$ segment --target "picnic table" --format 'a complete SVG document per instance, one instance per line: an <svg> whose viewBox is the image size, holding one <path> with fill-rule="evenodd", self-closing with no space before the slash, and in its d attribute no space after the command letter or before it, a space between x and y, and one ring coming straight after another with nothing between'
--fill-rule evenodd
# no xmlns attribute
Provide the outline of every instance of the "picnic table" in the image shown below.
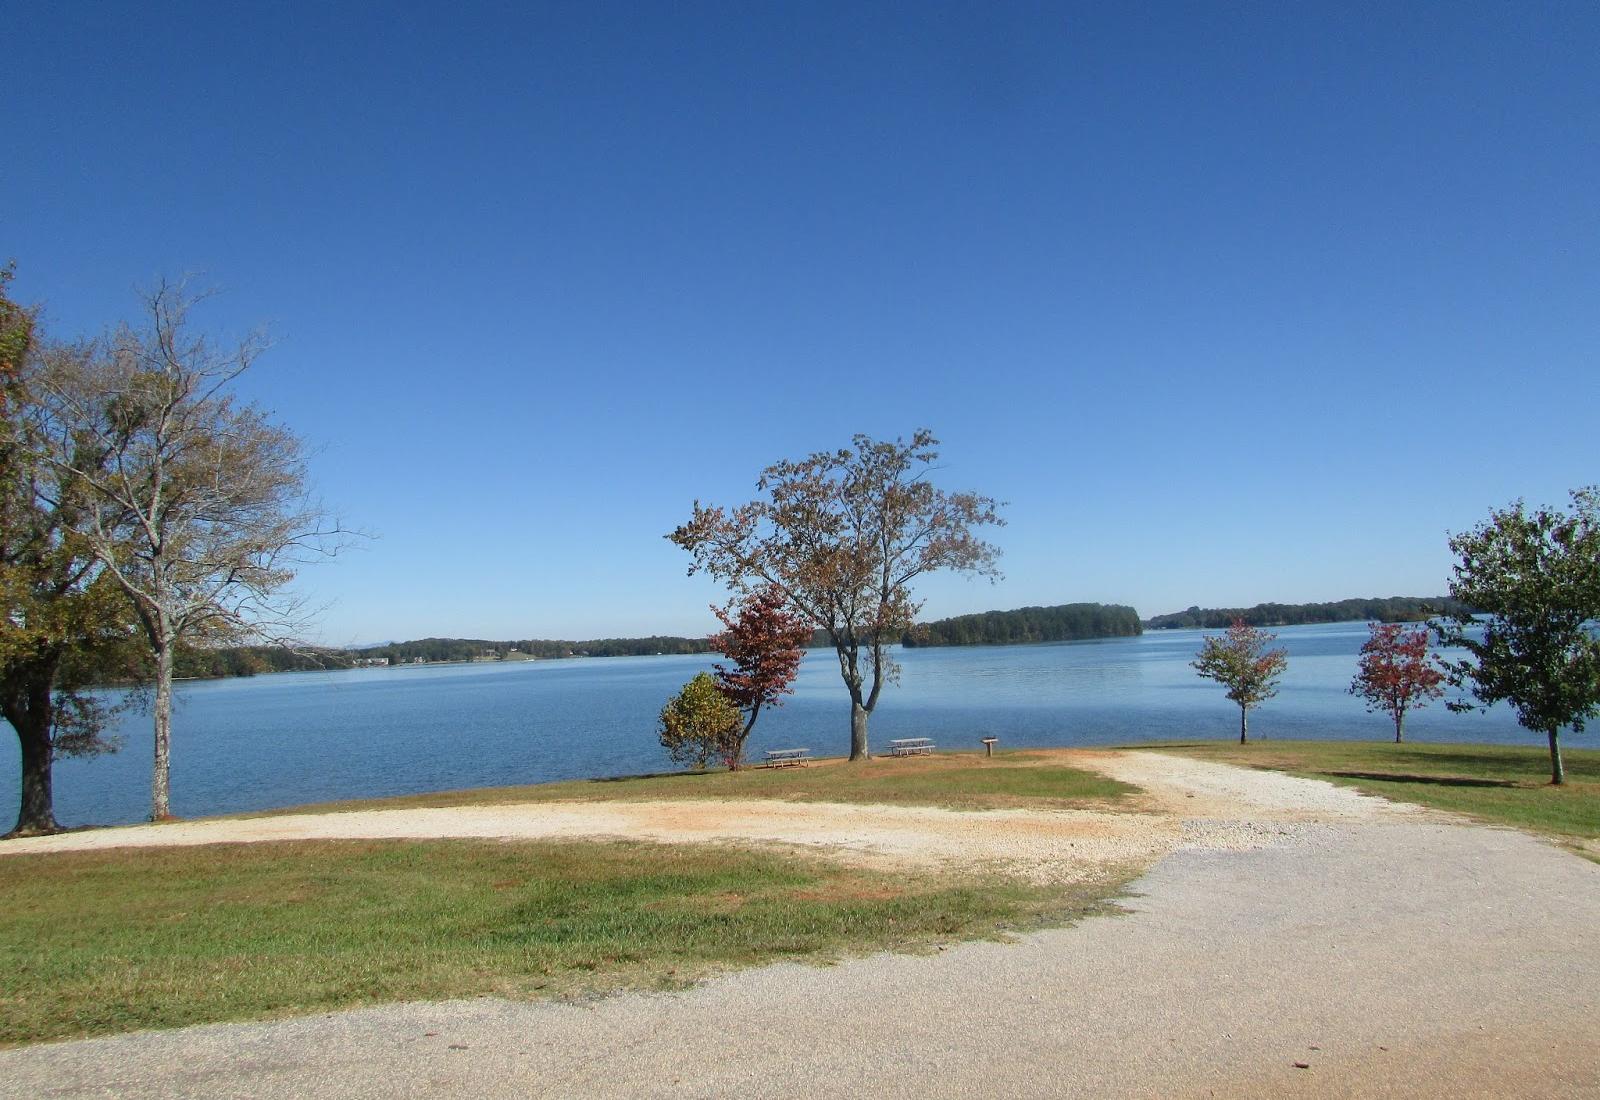
<svg viewBox="0 0 1600 1100"><path fill-rule="evenodd" d="M797 766L806 766L809 760L810 752L809 748L768 749L765 754L765 766L770 767Z"/></svg>
<svg viewBox="0 0 1600 1100"><path fill-rule="evenodd" d="M894 739L890 740L890 751L892 756L903 756L932 754L935 746L931 738L924 737Z"/></svg>

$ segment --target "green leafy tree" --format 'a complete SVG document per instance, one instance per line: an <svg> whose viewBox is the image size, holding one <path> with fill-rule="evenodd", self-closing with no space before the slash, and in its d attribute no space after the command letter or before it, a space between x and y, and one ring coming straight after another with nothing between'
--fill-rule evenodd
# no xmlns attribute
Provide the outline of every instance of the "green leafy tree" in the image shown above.
<svg viewBox="0 0 1600 1100"><path fill-rule="evenodd" d="M702 672L689 681L665 706L660 715L659 740L674 762L704 769L712 759L735 760L741 746L744 721L740 709L718 685L710 673Z"/></svg>
<svg viewBox="0 0 1600 1100"><path fill-rule="evenodd" d="M920 607L910 587L917 577L940 570L995 577L998 549L978 538L977 528L1001 524L996 500L973 493L940 491L928 478L938 456L936 438L924 428L909 440L879 441L857 434L851 447L814 453L800 460L776 462L764 470L756 486L764 496L731 510L695 502L691 519L666 537L693 555L690 573L702 570L742 592L772 585L807 622L823 631L834 649L851 704L851 761L869 757L868 722L884 687L899 671L887 650L910 628Z"/></svg>
<svg viewBox="0 0 1600 1100"><path fill-rule="evenodd" d="M1240 706L1240 744L1248 743L1248 712L1276 694L1279 678L1287 666L1286 650L1269 648L1276 636L1236 619L1224 635L1205 638L1200 653L1192 664L1201 677L1215 680L1227 688L1227 697Z"/></svg>
<svg viewBox="0 0 1600 1100"><path fill-rule="evenodd" d="M0 270L0 715L18 736L20 764L19 803L13 835L48 833L59 828L53 812L53 762L60 757L94 755L116 747L101 734L117 709L85 689L125 670L133 655L125 648L130 638L131 612L75 529L85 513L84 499L38 454L39 434L33 385L43 356L71 354L72 349L42 347L36 338L34 314L11 301L6 292L11 270Z"/></svg>
<svg viewBox="0 0 1600 1100"><path fill-rule="evenodd" d="M1468 650L1468 658L1446 662L1452 684L1467 689L1481 706L1508 701L1524 728L1546 735L1550 753L1552 785L1565 783L1559 736L1563 727L1580 734L1600 710L1600 640L1595 631L1600 618L1600 490L1589 486L1571 493L1571 511L1546 507L1530 510L1521 502L1491 513L1488 521L1449 540L1456 559L1450 586L1451 595L1485 614L1483 622L1467 614L1454 614L1436 627L1441 643ZM1446 704L1459 711L1473 707L1466 699Z"/></svg>

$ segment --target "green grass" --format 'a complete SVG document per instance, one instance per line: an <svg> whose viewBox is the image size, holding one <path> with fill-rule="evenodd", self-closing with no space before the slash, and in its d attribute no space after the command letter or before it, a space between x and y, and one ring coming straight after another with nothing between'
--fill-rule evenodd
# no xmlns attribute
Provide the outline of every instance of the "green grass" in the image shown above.
<svg viewBox="0 0 1600 1100"><path fill-rule="evenodd" d="M1549 755L1544 745L1513 746L1337 741L1269 741L1243 745L1219 742L1193 742L1148 746L1223 762L1278 770L1328 780L1399 801L1411 802L1558 837L1589 839L1600 837L1600 750L1563 749L1568 782L1559 788L1549 784Z"/></svg>
<svg viewBox="0 0 1600 1100"><path fill-rule="evenodd" d="M1112 803L1138 789L1093 772L1059 764L1049 753L1003 752L990 759L976 753L957 752L906 758L882 757L851 765L838 760L814 761L811 766L778 768L753 767L734 772L681 773L464 790L301 806L273 813L301 813L535 802L553 800L771 799L911 805L964 809L1028 807L1047 808L1090 802Z"/></svg>
<svg viewBox="0 0 1600 1100"><path fill-rule="evenodd" d="M0 1045L330 1009L374 1002L497 994L515 997L561 996L626 987L670 988L716 969L786 958L827 959L861 951L910 948L956 937L993 936L1014 928L1067 920L1096 908L1122 886L1120 881L1046 888L1015 880L890 874L852 869L814 857L720 846L655 846L613 842L340 841L101 851L0 857Z"/></svg>

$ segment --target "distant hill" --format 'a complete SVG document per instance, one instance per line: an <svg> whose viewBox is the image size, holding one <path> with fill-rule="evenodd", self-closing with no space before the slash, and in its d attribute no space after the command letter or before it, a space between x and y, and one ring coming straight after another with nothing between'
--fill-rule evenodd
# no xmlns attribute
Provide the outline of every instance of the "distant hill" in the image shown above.
<svg viewBox="0 0 1600 1100"><path fill-rule="evenodd" d="M1407 622L1423 621L1435 615L1467 610L1464 605L1447 597L1396 597L1352 599L1332 602L1297 604L1264 603L1248 608L1202 608L1193 606L1184 611L1155 616L1144 622L1148 629L1225 628L1238 618L1253 626L1277 626L1354 621Z"/></svg>
<svg viewBox="0 0 1600 1100"><path fill-rule="evenodd" d="M1143 630L1136 610L1129 606L1092 603L1075 603L1045 607L1031 607L958 616L915 626L903 636L902 642L906 647L1022 644L1139 635Z"/></svg>

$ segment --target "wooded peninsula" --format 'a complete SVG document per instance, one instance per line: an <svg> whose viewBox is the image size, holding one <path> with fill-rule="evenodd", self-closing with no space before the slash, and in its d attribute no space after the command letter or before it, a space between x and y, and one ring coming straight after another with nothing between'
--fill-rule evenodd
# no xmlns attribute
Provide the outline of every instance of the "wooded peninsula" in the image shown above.
<svg viewBox="0 0 1600 1100"><path fill-rule="evenodd" d="M1037 606L964 615L917 625L903 635L902 644L908 647L1023 644L1133 636L1143 633L1137 610L1129 606L1092 603L1073 603L1045 607Z"/></svg>

